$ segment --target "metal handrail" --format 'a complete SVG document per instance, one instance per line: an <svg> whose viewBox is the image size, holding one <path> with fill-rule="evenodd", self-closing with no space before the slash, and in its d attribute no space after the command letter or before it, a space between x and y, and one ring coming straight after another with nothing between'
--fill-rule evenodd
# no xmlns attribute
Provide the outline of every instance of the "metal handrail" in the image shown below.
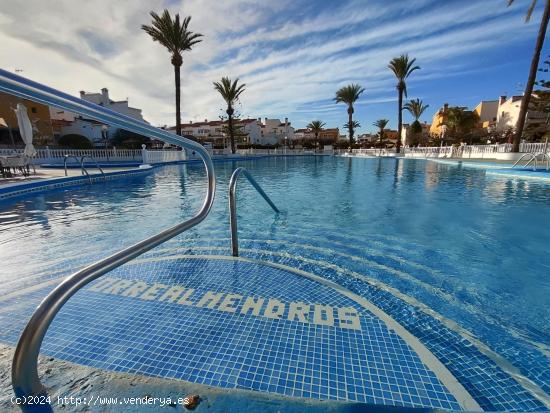
<svg viewBox="0 0 550 413"><path fill-rule="evenodd" d="M202 207L194 217L159 233L80 270L68 277L60 284L40 303L23 331L16 348L12 364L12 386L17 397L44 395L46 391L39 379L37 369L37 360L42 342L48 328L56 315L67 300L81 288L90 282L201 222L208 215L213 203L215 192L215 175L212 161L206 149L200 144L152 126L146 123L72 96L0 69L0 91L20 97L80 114L104 123L190 149L198 153L204 161L208 182L208 189ZM23 410L33 406L22 406Z"/></svg>
<svg viewBox="0 0 550 413"><path fill-rule="evenodd" d="M243 174L251 184L277 214L280 212L275 205L248 171L242 167L238 167L233 173L230 179L229 188L229 199L230 217L231 239L232 255L236 257L239 255L238 250L237 218L236 203L236 187L237 181L240 175Z"/></svg>
<svg viewBox="0 0 550 413"><path fill-rule="evenodd" d="M543 156L543 160L546 159L546 170L550 170L550 157L547 152L541 153L543 152L536 154L537 157L541 155Z"/></svg>
<svg viewBox="0 0 550 413"><path fill-rule="evenodd" d="M100 171L103 178L105 178L105 174L103 170L96 159L93 156L89 155L85 155L81 157L80 161L81 167L82 169L87 171L84 165L84 161L85 159L89 159L93 161L96 165L96 168ZM89 174L88 175L91 183L91 178Z"/></svg>
<svg viewBox="0 0 550 413"><path fill-rule="evenodd" d="M531 153L525 153L516 161L512 167L513 168L517 165L518 165L521 160L525 157L527 156L531 156L531 159L522 167L526 168L534 159L534 166L533 170L536 170L537 166L537 160L535 155Z"/></svg>
<svg viewBox="0 0 550 413"><path fill-rule="evenodd" d="M65 176L68 176L67 165L68 159L71 158L75 159L78 163L79 159L75 156L71 155L64 155L64 170ZM85 173L89 176L88 172L86 171L85 170L81 164L81 174L84 175Z"/></svg>

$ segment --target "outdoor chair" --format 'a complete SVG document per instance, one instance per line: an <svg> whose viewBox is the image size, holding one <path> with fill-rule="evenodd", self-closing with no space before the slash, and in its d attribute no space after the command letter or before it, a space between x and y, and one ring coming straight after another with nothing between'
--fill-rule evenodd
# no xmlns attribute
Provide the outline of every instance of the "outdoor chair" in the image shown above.
<svg viewBox="0 0 550 413"><path fill-rule="evenodd" d="M29 167L30 163L29 158L23 155L17 155L15 156L4 156L0 157L0 166L3 177L10 177L18 171L20 171L25 177L29 175L30 171Z"/></svg>

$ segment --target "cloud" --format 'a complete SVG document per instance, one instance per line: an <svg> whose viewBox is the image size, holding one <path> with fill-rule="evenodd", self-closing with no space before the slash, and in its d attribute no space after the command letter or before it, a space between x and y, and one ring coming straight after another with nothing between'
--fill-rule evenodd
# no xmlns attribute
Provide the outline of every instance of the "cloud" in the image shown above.
<svg viewBox="0 0 550 413"><path fill-rule="evenodd" d="M477 2L418 0L404 2L373 0L333 2L315 2L282 0L275 2L244 0L211 1L191 0L182 1L144 0L114 2L109 0L89 2L28 0L24 2L7 2L0 17L0 61L5 69L23 69L24 76L77 95L79 90L96 91L107 86L114 99L129 98L131 105L142 108L147 119L157 125L174 123L173 74L169 53L140 29L141 24L149 23L149 10L161 11L166 6L173 12L192 16L190 29L204 34L203 41L184 54L182 73L182 119L217 118L224 103L212 88L212 82L223 76L239 77L248 87L242 98L242 113L255 117L289 117L297 127L307 123L308 117L322 116L338 124L343 123L346 110L330 101L338 87L352 81L363 84L367 90L358 105L360 111L392 104L395 80L385 66L393 56L406 52L417 58L422 69L411 78L409 91L426 96L424 88L431 81L484 71L472 55L490 53L503 44L509 47L535 35L536 24L524 25L522 18L524 10L518 6L506 8L502 0Z"/></svg>

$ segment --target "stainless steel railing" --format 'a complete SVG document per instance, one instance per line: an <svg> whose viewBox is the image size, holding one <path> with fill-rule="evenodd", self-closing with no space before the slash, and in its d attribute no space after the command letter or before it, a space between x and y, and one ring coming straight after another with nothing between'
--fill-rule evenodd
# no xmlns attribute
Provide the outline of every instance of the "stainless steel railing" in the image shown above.
<svg viewBox="0 0 550 413"><path fill-rule="evenodd" d="M96 159L92 156L88 155L83 155L80 160L80 164L82 169L87 171L85 167L84 162L85 159L89 159L95 163L96 167L100 171L102 176L105 178L105 174L103 170ZM91 178L88 173L88 177L90 178L90 182L91 182Z"/></svg>
<svg viewBox="0 0 550 413"><path fill-rule="evenodd" d="M512 168L514 168L526 157L530 157L529 161L522 167L527 168L530 163L534 161L533 171L537 169L537 156L531 153L525 153L513 164Z"/></svg>
<svg viewBox="0 0 550 413"><path fill-rule="evenodd" d="M64 93L0 69L0 91L83 115L107 124L193 150L201 156L205 165L208 183L208 189L202 206L197 214L189 220L174 226L80 270L66 278L39 304L24 330L17 345L12 365L12 386L17 397L35 396L47 394L39 379L37 369L37 360L42 342L48 328L56 315L68 299L84 286L90 282L201 222L208 215L213 203L215 192L215 175L212 161L207 151L202 145L134 119ZM23 409L29 409L33 406L23 406Z"/></svg>
<svg viewBox="0 0 550 413"><path fill-rule="evenodd" d="M79 158L75 157L77 156L69 155L64 155L64 172L65 176L68 176L67 165L69 159L73 159L79 162ZM86 172L82 164L81 167L81 174L84 175L84 174L89 175L87 171Z"/></svg>
<svg viewBox="0 0 550 413"><path fill-rule="evenodd" d="M96 159L91 156L87 155L80 157L80 162L81 173L82 175L86 175L89 180L90 185L92 183L92 179L89 173L84 165L84 159L88 158L95 162L96 166L96 168L100 171L103 178L105 178L105 174L103 170L100 166ZM71 155L65 155L64 158L64 172L65 176L69 176L68 175L67 167L68 159L74 159L78 162L79 162L79 158L75 156Z"/></svg>
<svg viewBox="0 0 550 413"><path fill-rule="evenodd" d="M251 184L277 214L280 212L275 205L248 171L242 167L238 167L233 173L230 179L229 188L229 201L230 217L231 239L232 255L236 257L239 255L238 248L237 218L236 201L236 187L237 181L240 175L244 175Z"/></svg>

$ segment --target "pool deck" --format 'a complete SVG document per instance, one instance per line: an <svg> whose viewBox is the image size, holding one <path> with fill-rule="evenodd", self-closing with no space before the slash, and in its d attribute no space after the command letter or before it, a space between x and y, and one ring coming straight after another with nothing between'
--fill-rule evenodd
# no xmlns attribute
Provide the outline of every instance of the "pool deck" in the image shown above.
<svg viewBox="0 0 550 413"><path fill-rule="evenodd" d="M10 187L16 185L26 184L27 183L65 177L65 172L63 168L56 169L54 168L43 168L39 166L36 166L36 173L33 172L27 177L21 175L20 173L13 177L7 178L0 177L0 187ZM67 168L67 176L82 176L81 172L79 168ZM122 168L109 168L105 170L107 172L126 171L136 168L128 167ZM97 173L97 170L90 169L89 173L93 174Z"/></svg>

